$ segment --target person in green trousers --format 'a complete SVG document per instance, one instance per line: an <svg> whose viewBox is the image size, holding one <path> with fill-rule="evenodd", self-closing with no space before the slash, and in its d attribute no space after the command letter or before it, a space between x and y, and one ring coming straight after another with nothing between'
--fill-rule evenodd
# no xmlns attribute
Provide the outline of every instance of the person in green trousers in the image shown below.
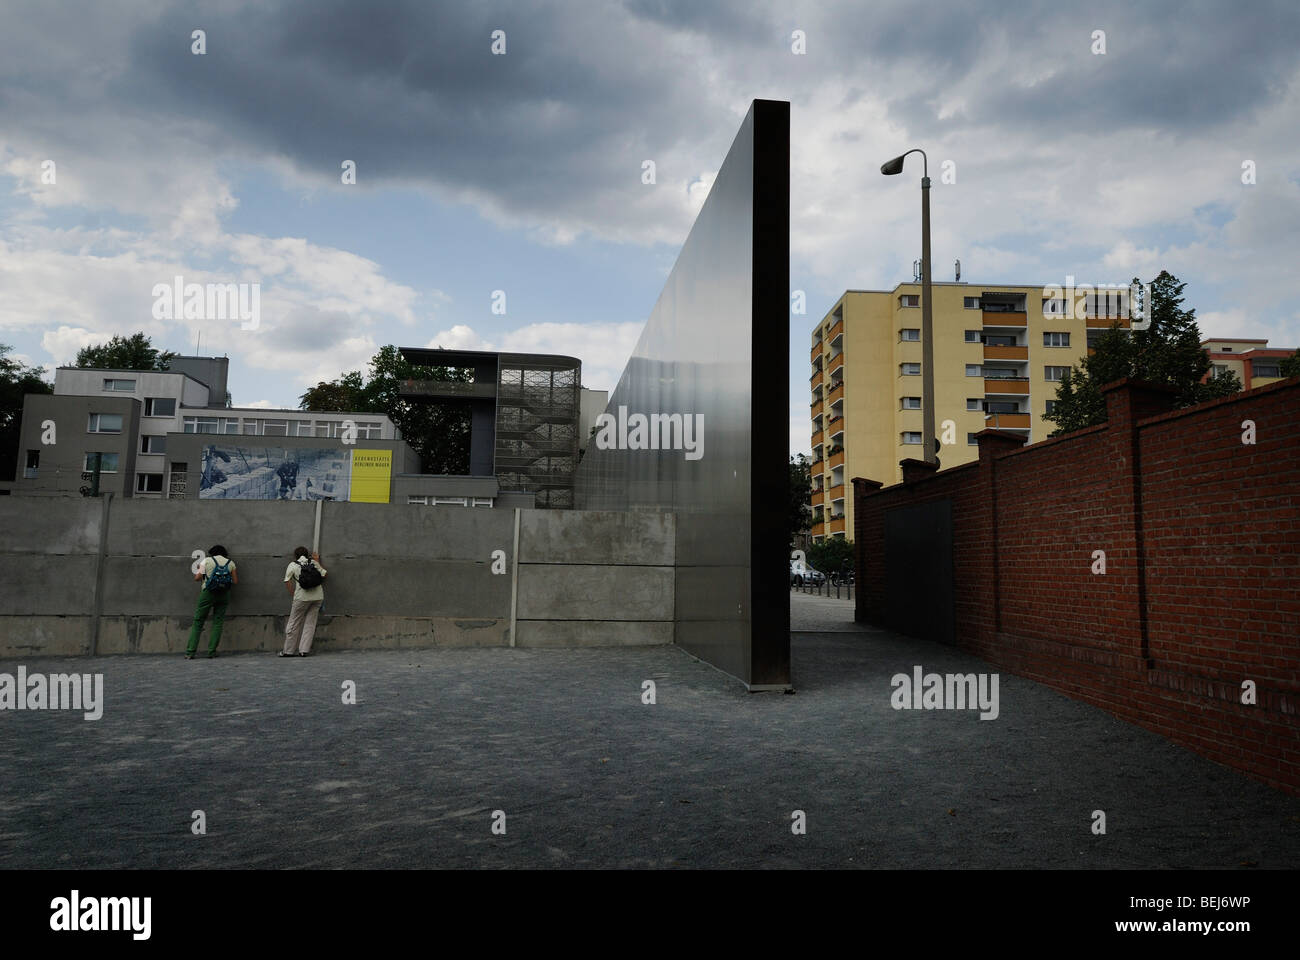
<svg viewBox="0 0 1300 960"><path fill-rule="evenodd" d="M214 658L221 636L227 607L233 586L238 584L238 576L235 563L229 559L227 549L221 545L213 545L208 552L200 572L195 574L193 580L203 582L187 645L186 659L193 659L197 648L201 632L210 611L213 616L207 657Z"/></svg>

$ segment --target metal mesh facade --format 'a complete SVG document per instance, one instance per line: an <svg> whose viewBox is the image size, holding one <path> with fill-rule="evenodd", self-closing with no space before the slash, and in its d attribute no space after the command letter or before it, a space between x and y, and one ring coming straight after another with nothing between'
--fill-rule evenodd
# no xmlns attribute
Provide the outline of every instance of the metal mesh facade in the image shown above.
<svg viewBox="0 0 1300 960"><path fill-rule="evenodd" d="M495 431L495 472L502 491L534 491L537 507L572 508L574 504L574 479L578 461L578 430L581 370L578 361L538 355L500 354Z"/></svg>

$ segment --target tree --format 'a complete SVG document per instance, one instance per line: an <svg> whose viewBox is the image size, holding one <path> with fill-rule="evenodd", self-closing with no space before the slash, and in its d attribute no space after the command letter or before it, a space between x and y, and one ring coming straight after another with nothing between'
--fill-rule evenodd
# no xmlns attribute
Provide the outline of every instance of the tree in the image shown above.
<svg viewBox="0 0 1300 960"><path fill-rule="evenodd" d="M160 351L152 346L151 339L142 332L138 332L127 338L115 334L107 343L83 348L77 354L74 367L86 369L165 370L177 354L169 351Z"/></svg>
<svg viewBox="0 0 1300 960"><path fill-rule="evenodd" d="M819 542L810 546L807 552L807 561L814 569L829 574L843 570L854 570L854 554L853 543L846 538L828 537Z"/></svg>
<svg viewBox="0 0 1300 960"><path fill-rule="evenodd" d="M405 380L427 380L447 382L470 382L468 371L451 367L427 367L409 363L394 345L386 345L370 361L368 378L359 371L350 372L333 381L321 382L300 395L300 409L310 410L381 413L393 420L405 439L421 458L422 470L428 473L465 475L469 473L469 405L467 401L427 403L400 396Z"/></svg>
<svg viewBox="0 0 1300 960"><path fill-rule="evenodd" d="M1300 376L1300 348L1291 357L1285 358L1281 361L1280 368L1281 377L1287 378Z"/></svg>
<svg viewBox="0 0 1300 960"><path fill-rule="evenodd" d="M812 513L809 501L811 490L811 475L810 462L807 456L800 454L796 457L789 457L789 468L788 546L792 548L799 534L807 534L810 530Z"/></svg>
<svg viewBox="0 0 1300 960"><path fill-rule="evenodd" d="M15 479L20 451L22 413L25 394L49 394L53 392L53 386L44 380L41 369L27 366L7 356L13 348L6 344L0 344L0 479Z"/></svg>
<svg viewBox="0 0 1300 960"><path fill-rule="evenodd" d="M1175 389L1175 407L1183 407L1235 393L1243 389L1240 380L1232 372L1200 382L1211 369L1210 357L1202 346L1194 309L1183 309L1185 284L1164 270L1151 282L1150 325L1146 329L1126 331L1117 322L1096 341L1096 350L1067 372L1058 387L1054 411L1043 418L1057 424L1051 437L1105 422L1105 403L1099 388L1115 380L1129 378L1167 385Z"/></svg>

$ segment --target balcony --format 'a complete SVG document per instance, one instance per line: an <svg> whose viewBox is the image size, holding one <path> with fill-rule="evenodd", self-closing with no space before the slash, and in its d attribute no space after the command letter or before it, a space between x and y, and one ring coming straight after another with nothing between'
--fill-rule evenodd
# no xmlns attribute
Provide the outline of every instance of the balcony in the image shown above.
<svg viewBox="0 0 1300 960"><path fill-rule="evenodd" d="M1023 311L991 311L985 308L982 312L982 322L984 326L1013 327L1025 327L1027 323L1027 313Z"/></svg>
<svg viewBox="0 0 1300 960"><path fill-rule="evenodd" d="M815 490L811 496L811 505L815 507L824 504L825 500L825 490Z"/></svg>
<svg viewBox="0 0 1300 960"><path fill-rule="evenodd" d="M845 450L841 450L831 455L830 455L827 468L832 470L844 464L845 460Z"/></svg>
<svg viewBox="0 0 1300 960"><path fill-rule="evenodd" d="M843 398L844 394L844 385L842 381L832 388L827 398L827 403L832 404L832 405Z"/></svg>
<svg viewBox="0 0 1300 960"><path fill-rule="evenodd" d="M824 536L826 531L824 522L814 522L810 529L811 536Z"/></svg>
<svg viewBox="0 0 1300 960"><path fill-rule="evenodd" d="M985 360L995 360L1028 361L1028 346L1020 346L989 345L985 344L983 354Z"/></svg>
<svg viewBox="0 0 1300 960"><path fill-rule="evenodd" d="M811 387L814 389L822 385L823 381L823 372L819 367L812 375L810 379Z"/></svg>
<svg viewBox="0 0 1300 960"><path fill-rule="evenodd" d="M833 357L828 364L828 370L832 377L833 375L842 368L844 361L844 355L842 351L841 353Z"/></svg>
<svg viewBox="0 0 1300 960"><path fill-rule="evenodd" d="M812 347L810 361L814 363L820 358L823 352L824 346L823 342L820 341Z"/></svg>
<svg viewBox="0 0 1300 960"><path fill-rule="evenodd" d="M830 487L827 493L829 500L833 503L837 501L843 501L845 498L845 484L841 483Z"/></svg>
<svg viewBox="0 0 1300 960"><path fill-rule="evenodd" d="M843 333L844 327L843 319L841 316L825 335L825 339L828 341L834 340L839 335Z"/></svg>
<svg viewBox="0 0 1300 960"><path fill-rule="evenodd" d="M841 516L831 518L828 529L828 533L832 534L845 532L846 522L845 516Z"/></svg>
<svg viewBox="0 0 1300 960"><path fill-rule="evenodd" d="M985 423L985 427L989 429L1030 429L1030 413L990 413Z"/></svg>
<svg viewBox="0 0 1300 960"><path fill-rule="evenodd" d="M451 398L492 399L497 396L497 384L493 382L477 383L434 381L404 380L399 387L399 396Z"/></svg>
<svg viewBox="0 0 1300 960"><path fill-rule="evenodd" d="M984 388L986 394L1000 395L1027 396L1029 392L1029 378L984 378Z"/></svg>
<svg viewBox="0 0 1300 960"><path fill-rule="evenodd" d="M1113 324L1118 323L1121 327L1126 329L1130 328L1130 320L1127 318L1096 316L1087 316L1085 319L1085 326L1090 329L1109 329Z"/></svg>
<svg viewBox="0 0 1300 960"><path fill-rule="evenodd" d="M823 402L820 398L815 400L811 406L811 416L815 418L821 415L823 411Z"/></svg>
<svg viewBox="0 0 1300 960"><path fill-rule="evenodd" d="M811 447L814 449L822 444L824 440L824 432L821 430L817 430L812 434Z"/></svg>

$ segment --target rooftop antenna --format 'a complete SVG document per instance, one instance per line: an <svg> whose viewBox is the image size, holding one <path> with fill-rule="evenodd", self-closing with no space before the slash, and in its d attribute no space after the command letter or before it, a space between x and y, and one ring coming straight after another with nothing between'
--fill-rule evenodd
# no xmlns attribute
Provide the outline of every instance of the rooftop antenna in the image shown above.
<svg viewBox="0 0 1300 960"><path fill-rule="evenodd" d="M196 356L199 355L200 351L199 345L201 340L201 327L196 332L196 346L195 350Z"/></svg>
<svg viewBox="0 0 1300 960"><path fill-rule="evenodd" d="M960 283L961 277L961 264L959 258L955 262L955 281Z"/></svg>

